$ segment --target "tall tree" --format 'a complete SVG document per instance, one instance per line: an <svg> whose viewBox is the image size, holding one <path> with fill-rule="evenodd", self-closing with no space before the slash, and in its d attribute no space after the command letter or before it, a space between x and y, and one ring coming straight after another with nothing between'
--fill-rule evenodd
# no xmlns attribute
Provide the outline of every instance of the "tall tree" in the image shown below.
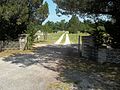
<svg viewBox="0 0 120 90"><path fill-rule="evenodd" d="M73 15L68 24L68 31L71 33L77 33L77 31L81 30L79 29L80 27L80 22L77 16L75 15Z"/></svg>
<svg viewBox="0 0 120 90"><path fill-rule="evenodd" d="M46 2L43 6L43 0L0 0L0 39L4 40L5 39L15 39L19 36L17 35L25 32L24 31L27 29L29 23L30 24L29 22L33 21L36 22L40 22L40 23L47 18L48 14L48 6Z"/></svg>

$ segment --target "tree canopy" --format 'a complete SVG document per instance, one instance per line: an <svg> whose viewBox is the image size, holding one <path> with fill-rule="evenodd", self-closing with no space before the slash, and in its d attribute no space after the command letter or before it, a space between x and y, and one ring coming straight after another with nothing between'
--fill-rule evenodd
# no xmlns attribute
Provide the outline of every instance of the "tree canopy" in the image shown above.
<svg viewBox="0 0 120 90"><path fill-rule="evenodd" d="M115 48L120 48L120 39L119 41L120 35L120 16L119 18L120 12L120 0L53 0L56 4L57 2L58 7L57 12L59 12L63 14L78 14L83 17L84 16L88 16L92 15L91 16L93 15L93 17L96 16L94 17L99 17L99 15L102 15L111 16L111 21L109 22L104 23L105 28L107 33L110 35L111 39L111 46ZM99 18L93 18L96 19L97 20L96 24L96 26L99 20Z"/></svg>
<svg viewBox="0 0 120 90"><path fill-rule="evenodd" d="M58 7L59 10L64 13L64 12L67 13L74 13L83 14L81 13L88 14L106 14L113 15L115 16L116 14L117 12L119 15L120 11L120 5L119 7L120 1L118 0L52 0L57 3ZM116 12L115 14L115 10Z"/></svg>
<svg viewBox="0 0 120 90"><path fill-rule="evenodd" d="M67 21L66 23L64 19L59 22L55 22L49 21L45 24L48 28L49 26L48 32L54 32L61 31L65 31L67 27Z"/></svg>
<svg viewBox="0 0 120 90"><path fill-rule="evenodd" d="M73 15L69 22L67 28L68 26L68 31L71 33L77 33L78 30L79 32L80 28L80 22L77 16L75 15Z"/></svg>
<svg viewBox="0 0 120 90"><path fill-rule="evenodd" d="M43 0L0 0L0 39L4 40L5 39L15 39L19 36L17 35L26 32L24 31L30 28L28 28L30 23L31 22L35 22L36 24L36 22L40 24L47 18L48 14L48 5L47 3L43 4Z"/></svg>

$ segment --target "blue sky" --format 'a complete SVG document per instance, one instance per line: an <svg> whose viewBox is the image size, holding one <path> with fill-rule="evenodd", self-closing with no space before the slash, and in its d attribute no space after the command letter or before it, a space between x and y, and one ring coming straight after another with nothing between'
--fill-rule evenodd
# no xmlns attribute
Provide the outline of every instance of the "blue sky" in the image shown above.
<svg viewBox="0 0 120 90"><path fill-rule="evenodd" d="M60 21L64 19L67 21L69 21L71 18L71 16L60 15L62 16L58 17L56 14L56 11L55 10L57 6L55 3L54 4L52 0L44 0L44 2L47 2L49 6L49 15L47 19L43 22L43 24L47 22L48 21L54 21L52 22Z"/></svg>
<svg viewBox="0 0 120 90"><path fill-rule="evenodd" d="M55 22L60 21L65 19L65 21L69 21L71 18L70 14L69 16L61 15L59 18L56 14L56 11L55 10L57 6L52 0L45 0L43 1L48 3L49 11L49 16L48 17L43 23L44 25L47 21L51 21ZM106 15L100 17L104 20L109 20ZM80 21L83 21L85 19L78 17ZM91 18L90 20L92 20ZM86 17L86 19L87 19L87 18Z"/></svg>

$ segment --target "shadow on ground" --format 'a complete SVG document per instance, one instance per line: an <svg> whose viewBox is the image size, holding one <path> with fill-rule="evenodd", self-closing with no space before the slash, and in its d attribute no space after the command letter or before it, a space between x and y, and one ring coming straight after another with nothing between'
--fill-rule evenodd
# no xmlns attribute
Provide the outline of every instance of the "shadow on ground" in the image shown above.
<svg viewBox="0 0 120 90"><path fill-rule="evenodd" d="M78 58L71 55L69 58L69 56L60 61L58 66L63 67L63 69L59 68L61 69L60 72L60 78L59 78L61 81L70 83L72 82L75 86L76 88L77 86L77 90L119 90L120 88L120 66L115 64L105 63L107 64L100 64L94 61L91 61L84 58L78 57ZM73 52L72 50L71 52ZM69 55L69 53L67 54Z"/></svg>
<svg viewBox="0 0 120 90"><path fill-rule="evenodd" d="M48 69L51 70L58 72L59 72L59 76L56 79L61 81L65 83L72 83L74 88L74 89L71 90L119 90L120 86L120 71L119 73L120 68L119 65L113 64L109 64L109 63L101 65L94 61L85 59L79 56L76 47L78 46L74 45L68 45L64 46L60 45L56 46L52 45L48 45L48 46L39 47L35 48L34 53L35 54L16 54L12 56L8 57L3 60L6 62L11 62L11 64L21 65L19 66L24 68L32 65L39 65L39 64Z"/></svg>

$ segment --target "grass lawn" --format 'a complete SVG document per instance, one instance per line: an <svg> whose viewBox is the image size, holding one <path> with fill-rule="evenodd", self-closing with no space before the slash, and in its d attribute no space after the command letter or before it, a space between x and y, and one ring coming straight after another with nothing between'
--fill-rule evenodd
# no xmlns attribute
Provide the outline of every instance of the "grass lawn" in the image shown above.
<svg viewBox="0 0 120 90"><path fill-rule="evenodd" d="M48 33L47 40L41 40L38 42L35 43L48 44L54 44L64 32L60 31L62 32L54 33Z"/></svg>
<svg viewBox="0 0 120 90"><path fill-rule="evenodd" d="M90 34L84 33L81 33L77 34L69 34L69 36L71 44L77 44L78 43L78 39L79 35L82 36L88 36Z"/></svg>

